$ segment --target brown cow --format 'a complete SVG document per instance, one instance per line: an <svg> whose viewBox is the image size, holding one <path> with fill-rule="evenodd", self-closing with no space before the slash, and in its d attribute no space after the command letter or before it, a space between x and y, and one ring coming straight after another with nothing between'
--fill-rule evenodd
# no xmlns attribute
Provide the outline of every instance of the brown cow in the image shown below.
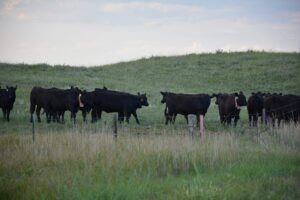
<svg viewBox="0 0 300 200"><path fill-rule="evenodd" d="M237 122L240 118L239 114L240 112L240 107L242 106L246 106L247 104L246 98L242 91L241 93L225 94L213 94L213 97L216 97L216 102L214 102L218 105L220 118L222 124L228 123L226 124L230 125L233 118L234 118L234 124L236 127Z"/></svg>

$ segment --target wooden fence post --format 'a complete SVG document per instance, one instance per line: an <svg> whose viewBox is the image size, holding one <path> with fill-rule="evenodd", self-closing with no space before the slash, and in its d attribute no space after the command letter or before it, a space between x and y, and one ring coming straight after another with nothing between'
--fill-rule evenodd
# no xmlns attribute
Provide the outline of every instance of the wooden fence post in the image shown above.
<svg viewBox="0 0 300 200"><path fill-rule="evenodd" d="M117 126L117 115L114 115L113 120L113 127L114 139L117 140L117 135L118 137L117 131L118 133Z"/></svg>
<svg viewBox="0 0 300 200"><path fill-rule="evenodd" d="M205 116L201 115L199 117L200 133L200 137L204 140L205 135L204 130L204 117Z"/></svg>
<svg viewBox="0 0 300 200"><path fill-rule="evenodd" d="M267 125L266 124L267 122L266 115L266 110L267 109L263 108L262 113L262 118L263 124Z"/></svg>
<svg viewBox="0 0 300 200"><path fill-rule="evenodd" d="M34 144L35 142L35 118L33 114L32 116L32 140Z"/></svg>
<svg viewBox="0 0 300 200"><path fill-rule="evenodd" d="M193 132L195 124L195 116L191 114L189 114L188 117L188 128L189 136L193 137Z"/></svg>

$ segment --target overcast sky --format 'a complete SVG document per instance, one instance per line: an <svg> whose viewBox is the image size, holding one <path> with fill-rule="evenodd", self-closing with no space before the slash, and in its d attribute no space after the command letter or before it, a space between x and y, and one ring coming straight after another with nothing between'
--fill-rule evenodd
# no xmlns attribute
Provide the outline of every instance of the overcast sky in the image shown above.
<svg viewBox="0 0 300 200"><path fill-rule="evenodd" d="M300 0L218 0L214 1L198 0L171 1L167 0L141 1L112 1L64 0L0 0L0 62L14 62L82 65L86 66L113 63L157 55L172 55L207 52L215 52L217 48L229 51L241 51L250 49L257 50L278 51L300 51Z"/></svg>

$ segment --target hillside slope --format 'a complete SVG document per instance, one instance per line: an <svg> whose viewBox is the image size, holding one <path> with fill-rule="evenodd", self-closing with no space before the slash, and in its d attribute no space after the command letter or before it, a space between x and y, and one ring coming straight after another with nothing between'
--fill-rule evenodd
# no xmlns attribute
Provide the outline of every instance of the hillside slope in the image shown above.
<svg viewBox="0 0 300 200"><path fill-rule="evenodd" d="M12 114L12 123L17 123L22 126L29 125L28 121L29 117L29 97L30 91L33 86L51 87L68 88L71 84L77 86L83 89L92 90L96 87L103 87L104 85L110 89L126 91L133 93L141 92L147 94L150 106L137 111L143 125L162 125L164 120L163 117L163 110L164 106L160 103L161 98L160 91L169 91L185 93L199 93L234 92L243 91L248 97L251 92L256 91L263 91L289 93L300 94L300 53L275 53L253 52L242 52L240 53L196 54L183 56L165 57L155 57L128 62L89 68L83 67L57 66L51 66L44 64L31 65L23 64L12 64L0 63L0 84L3 88L6 85L18 85L16 104ZM207 118L208 126L218 123L218 114L213 100ZM246 112L245 107L242 113L242 122L247 123ZM184 124L183 117L178 117L177 124ZM110 119L112 115L104 114L104 121ZM6 125L1 127L9 128ZM78 121L82 121L80 116ZM131 124L135 123L132 119Z"/></svg>

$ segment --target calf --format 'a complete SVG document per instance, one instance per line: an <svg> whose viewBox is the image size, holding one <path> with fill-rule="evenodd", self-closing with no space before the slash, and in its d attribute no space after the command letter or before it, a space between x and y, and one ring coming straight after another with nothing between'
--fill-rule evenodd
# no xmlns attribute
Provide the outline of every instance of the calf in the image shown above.
<svg viewBox="0 0 300 200"><path fill-rule="evenodd" d="M240 115L240 107L248 105L247 104L247 103L245 95L244 96L243 92L239 92L241 93L227 94L213 94L213 97L216 97L216 102L215 102L218 106L220 118L221 123L223 124L228 123L226 124L230 125L233 118L234 118L234 124L236 127L237 122L240 118L239 113Z"/></svg>
<svg viewBox="0 0 300 200"><path fill-rule="evenodd" d="M13 108L14 103L16 98L16 93L17 85L16 87L12 87L6 86L6 89L0 89L0 108L2 108L3 116L4 120L10 121L10 113Z"/></svg>

